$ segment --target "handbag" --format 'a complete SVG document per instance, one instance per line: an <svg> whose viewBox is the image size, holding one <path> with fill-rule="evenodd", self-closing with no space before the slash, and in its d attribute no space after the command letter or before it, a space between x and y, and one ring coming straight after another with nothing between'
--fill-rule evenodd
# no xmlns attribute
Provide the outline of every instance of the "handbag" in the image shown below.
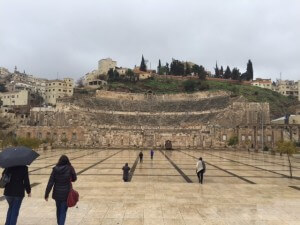
<svg viewBox="0 0 300 225"><path fill-rule="evenodd" d="M11 174L7 174L6 171L6 169L5 169L2 174L2 176L0 180L0 188L5 188L6 185L10 182L11 178Z"/></svg>
<svg viewBox="0 0 300 225"><path fill-rule="evenodd" d="M74 207L76 205L79 200L79 193L75 190L73 188L71 180L70 181L70 189L67 200L67 206L70 207Z"/></svg>

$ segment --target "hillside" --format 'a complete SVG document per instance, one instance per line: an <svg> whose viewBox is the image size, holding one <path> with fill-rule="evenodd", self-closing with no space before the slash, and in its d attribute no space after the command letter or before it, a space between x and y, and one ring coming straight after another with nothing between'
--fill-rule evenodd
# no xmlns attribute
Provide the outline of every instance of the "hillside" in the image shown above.
<svg viewBox="0 0 300 225"><path fill-rule="evenodd" d="M298 100L293 98L287 97L273 91L252 86L236 84L232 84L215 81L206 81L192 80L188 81L178 80L174 80L162 78L156 78L152 79L144 80L136 83L122 82L114 82L109 85L109 91L119 91L137 93L143 93L151 91L151 92L159 94L167 94L187 92L190 93L196 91L208 90L212 91L221 90L230 91L233 97L242 96L249 101L254 102L268 102L270 105L271 119L276 118L282 116L287 113L294 113L295 108L293 107L298 104L299 104Z"/></svg>

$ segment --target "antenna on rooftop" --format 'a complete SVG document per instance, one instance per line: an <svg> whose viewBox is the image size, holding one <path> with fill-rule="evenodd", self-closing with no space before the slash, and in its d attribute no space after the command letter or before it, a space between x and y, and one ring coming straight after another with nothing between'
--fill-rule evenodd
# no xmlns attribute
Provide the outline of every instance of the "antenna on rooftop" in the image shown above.
<svg viewBox="0 0 300 225"><path fill-rule="evenodd" d="M280 71L280 80L282 80L282 73Z"/></svg>
<svg viewBox="0 0 300 225"><path fill-rule="evenodd" d="M59 73L57 71L57 81L58 79L58 75Z"/></svg>

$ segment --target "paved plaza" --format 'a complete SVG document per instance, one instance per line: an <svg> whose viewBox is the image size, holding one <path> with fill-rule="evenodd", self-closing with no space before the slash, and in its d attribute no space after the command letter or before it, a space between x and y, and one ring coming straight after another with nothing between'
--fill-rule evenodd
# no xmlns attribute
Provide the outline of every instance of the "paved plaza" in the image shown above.
<svg viewBox="0 0 300 225"><path fill-rule="evenodd" d="M290 179L287 158L283 157L260 153L233 151L219 151L215 150L205 151L155 151L154 160L150 159L150 151L144 150L144 163L139 163L138 157L139 151L118 149L112 150L78 150L70 149L66 150L42 151L40 156L29 168L32 187L32 197L24 199L19 218L19 224L42 225L49 225L56 224L55 209L54 201L45 202L43 198L46 185L53 166L57 163L60 154L68 155L78 175L78 180L73 187L80 192L80 201L77 207L68 209L67 225L109 225L137 225L142 224L169 225L226 224L230 225L267 224L281 225L292 224L300 224L300 159L292 158L294 180ZM195 167L197 160L201 155L206 162L207 166L203 185L199 184L195 171ZM122 182L122 167L127 161L132 169L132 177L131 182L127 183ZM1 192L0 203L0 224L4 224L7 208L7 204Z"/></svg>

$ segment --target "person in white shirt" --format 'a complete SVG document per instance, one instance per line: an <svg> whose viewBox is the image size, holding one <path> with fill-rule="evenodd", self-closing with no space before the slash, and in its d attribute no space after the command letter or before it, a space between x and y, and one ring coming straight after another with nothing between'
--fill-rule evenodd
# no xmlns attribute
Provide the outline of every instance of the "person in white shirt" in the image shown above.
<svg viewBox="0 0 300 225"><path fill-rule="evenodd" d="M205 173L206 167L205 163L202 159L202 157L200 157L199 160L196 165L196 172L199 180L199 183L203 184L201 183L203 183L203 174Z"/></svg>

